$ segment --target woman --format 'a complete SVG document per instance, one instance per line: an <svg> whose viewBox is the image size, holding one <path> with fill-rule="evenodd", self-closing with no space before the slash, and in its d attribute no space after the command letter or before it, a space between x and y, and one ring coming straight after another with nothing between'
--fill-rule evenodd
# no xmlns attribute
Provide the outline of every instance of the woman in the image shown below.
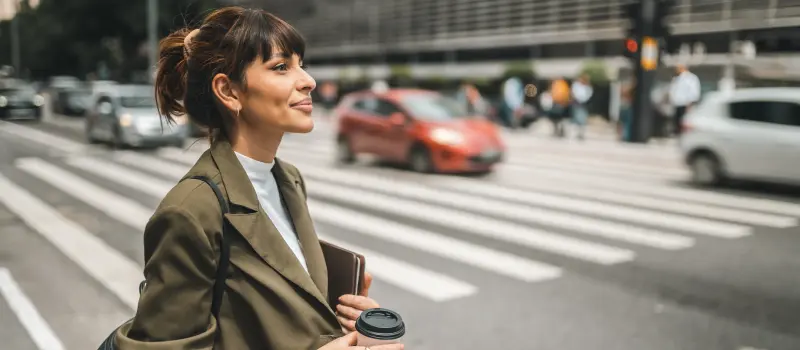
<svg viewBox="0 0 800 350"><path fill-rule="evenodd" d="M307 133L313 129L310 94L316 83L303 68L304 40L289 24L263 10L229 7L212 12L196 30L182 29L161 40L159 65L156 80L156 96L160 112L167 119L186 113L193 121L210 129L211 147L200 158L186 176L206 176L220 187L229 204L230 213L225 215L230 231L230 262L219 317L213 317L210 312L212 291L223 224L217 199L211 187L199 180L183 180L166 195L147 225L144 233L146 286L141 295L136 316L131 323L117 331L117 346L121 349L366 349L355 346L354 322L362 310L379 306L366 294L371 276L361 296L349 295L343 297L335 312L327 302L327 271L321 249L305 201L305 182L295 167L274 157L284 133ZM387 345L372 350L402 349L403 345Z"/></svg>

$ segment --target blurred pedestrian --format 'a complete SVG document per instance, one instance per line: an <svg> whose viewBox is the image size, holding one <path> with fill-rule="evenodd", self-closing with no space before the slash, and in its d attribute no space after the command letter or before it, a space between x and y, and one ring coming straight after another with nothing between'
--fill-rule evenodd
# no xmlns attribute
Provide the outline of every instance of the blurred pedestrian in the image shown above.
<svg viewBox="0 0 800 350"><path fill-rule="evenodd" d="M591 98L593 94L593 89L590 83L590 79L588 74L583 74L571 85L572 103L571 107L572 117L572 123L576 126L578 139L583 140L584 138L585 129L589 114L588 109L588 102Z"/></svg>
<svg viewBox="0 0 800 350"><path fill-rule="evenodd" d="M550 90L550 98L552 102L552 106L549 113L549 117L552 122L554 130L554 136L559 137L565 137L564 122L565 119L569 118L570 112L571 96L570 87L565 78L558 78L551 83Z"/></svg>
<svg viewBox="0 0 800 350"><path fill-rule="evenodd" d="M368 276L361 296L349 295L333 311L327 300L327 271L322 251L306 203L306 185L298 169L275 156L284 133L309 133L314 127L310 95L316 84L303 68L305 45L301 35L289 24L263 10L226 7L209 14L198 29L183 28L161 40L155 88L159 112L168 120L186 113L192 121L211 130L211 145L184 178L170 190L146 225L144 239L146 285L141 292L136 317L116 332L118 349L323 349L328 350L355 349L354 321L362 310L379 306L367 293L372 278ZM224 241L231 243L228 270L222 270L223 292L221 299L212 298L221 249ZM219 187L224 200L219 203L213 187L193 178L201 175ZM372 350L402 349L402 345L374 346ZM221 215L221 205L230 208L230 214ZM212 312L214 304L220 307L218 314Z"/></svg>
<svg viewBox="0 0 800 350"><path fill-rule="evenodd" d="M489 106L476 86L470 82L464 81L459 89L458 96L459 101L466 107L470 114L488 117L489 111Z"/></svg>
<svg viewBox="0 0 800 350"><path fill-rule="evenodd" d="M620 114L618 130L621 141L629 141L632 133L632 124L635 92L636 86L636 81L632 79L628 82L623 84L621 88L620 99Z"/></svg>
<svg viewBox="0 0 800 350"><path fill-rule="evenodd" d="M511 129L516 129L518 125L518 119L522 112L525 100L524 89L524 85L519 77L511 77L504 82L502 96L503 94L503 107L501 113L501 117L504 124Z"/></svg>
<svg viewBox="0 0 800 350"><path fill-rule="evenodd" d="M700 100L701 94L701 87L699 79L696 75L689 71L686 65L678 64L675 71L676 74L671 83L669 95L671 104L674 108L673 125L673 133L678 137L681 133L683 117L689 111L693 105Z"/></svg>

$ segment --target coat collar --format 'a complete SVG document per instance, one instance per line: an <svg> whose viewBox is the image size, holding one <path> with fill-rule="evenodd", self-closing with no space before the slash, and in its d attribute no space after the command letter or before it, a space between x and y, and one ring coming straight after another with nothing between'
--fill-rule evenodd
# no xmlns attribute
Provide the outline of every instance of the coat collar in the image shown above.
<svg viewBox="0 0 800 350"><path fill-rule="evenodd" d="M225 140L218 140L213 143L208 151L203 155L190 173L209 174L219 173L223 187L231 204L231 213L225 215L231 224L247 241L263 260L287 279L320 301L332 313L327 301L327 292L328 276L323 254L306 205L300 178L291 171L292 166L276 158L275 165L272 169L281 195L292 220L304 254L309 272L305 271L273 223L261 208L254 188L243 167L239 162L229 142Z"/></svg>

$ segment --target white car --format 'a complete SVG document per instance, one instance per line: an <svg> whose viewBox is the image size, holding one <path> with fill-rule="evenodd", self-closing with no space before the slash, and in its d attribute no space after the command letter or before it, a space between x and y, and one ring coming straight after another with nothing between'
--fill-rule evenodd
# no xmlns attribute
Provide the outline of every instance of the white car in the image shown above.
<svg viewBox="0 0 800 350"><path fill-rule="evenodd" d="M715 185L726 179L733 178L792 184L800 184L800 88L752 88L736 90L726 93L709 93L700 104L688 112L684 119L683 132L680 143L685 161L691 169L693 182L703 185Z"/></svg>

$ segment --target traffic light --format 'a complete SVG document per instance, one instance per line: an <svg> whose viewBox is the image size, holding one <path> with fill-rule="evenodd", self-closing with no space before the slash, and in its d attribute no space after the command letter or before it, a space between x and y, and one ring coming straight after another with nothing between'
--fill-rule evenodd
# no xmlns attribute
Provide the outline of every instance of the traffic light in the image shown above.
<svg viewBox="0 0 800 350"><path fill-rule="evenodd" d="M639 50L639 44L637 38L633 37L625 38L623 52L625 57L633 59L637 59L637 54Z"/></svg>

